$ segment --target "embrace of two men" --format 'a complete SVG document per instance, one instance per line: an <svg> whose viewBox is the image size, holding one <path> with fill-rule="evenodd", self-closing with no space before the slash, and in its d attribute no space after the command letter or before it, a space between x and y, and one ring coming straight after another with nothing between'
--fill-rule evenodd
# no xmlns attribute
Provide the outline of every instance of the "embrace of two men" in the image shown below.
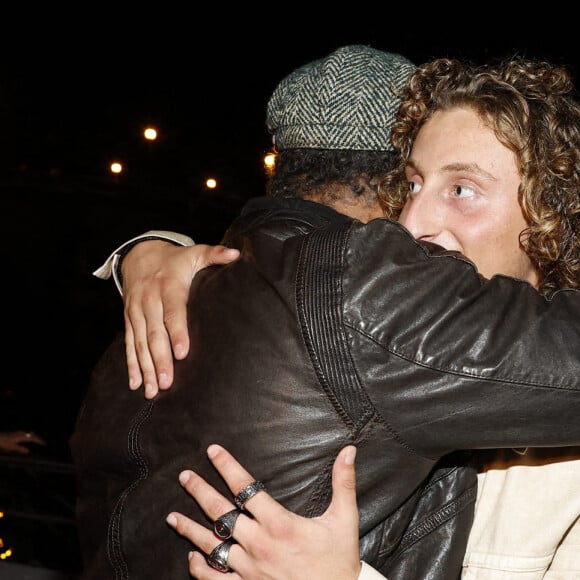
<svg viewBox="0 0 580 580"><path fill-rule="evenodd" d="M267 121L278 155L266 196L250 200L224 236L223 244L240 250L240 257L226 266L203 270L194 277L187 307L187 330L191 344L187 357L175 363L173 387L149 399L129 389L123 336L119 336L98 363L71 443L79 474L78 516L85 566L84 578L187 578L188 541L167 529L165 518L170 511L186 514L210 534L211 522L176 483L179 472L190 468L226 495L229 491L204 454L210 443L221 443L265 484L267 491L286 508L308 517L318 517L329 506L333 460L345 445L357 446L357 497L360 514L360 558L391 580L460 578L474 513L477 483L473 450L580 444L579 282L578 278L579 106L570 98L570 80L556 67L524 61L477 67L442 58L417 68L402 56L351 45L294 71L279 84L268 104ZM231 570L244 547L228 543L222 558ZM125 256L123 279L133 253L153 242L143 242ZM358 565L352 578L368 573ZM190 571L203 578L196 563Z"/></svg>

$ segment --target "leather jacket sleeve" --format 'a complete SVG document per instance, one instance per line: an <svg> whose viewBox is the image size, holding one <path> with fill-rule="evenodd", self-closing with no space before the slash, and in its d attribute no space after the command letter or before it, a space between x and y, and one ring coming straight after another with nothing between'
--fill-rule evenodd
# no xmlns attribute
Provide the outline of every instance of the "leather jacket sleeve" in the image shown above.
<svg viewBox="0 0 580 580"><path fill-rule="evenodd" d="M365 225L358 222L336 227L333 234L316 232L306 239L302 260L305 288L312 287L318 277L333 281L340 287L341 321L331 323L344 329L344 343L359 375L356 379L388 427L409 447L423 456L436 458L457 449L576 445L580 443L580 423L577 419L580 408L580 291L560 290L549 300L539 294L530 284L500 275L485 282L468 259L433 245L428 247L413 240L405 228L396 222L387 228L381 218ZM312 336L335 332L335 328L323 329L328 322L313 315L306 323L318 326ZM329 308L323 295L312 297L311 313ZM343 253L340 261L336 259L336 251Z"/></svg>

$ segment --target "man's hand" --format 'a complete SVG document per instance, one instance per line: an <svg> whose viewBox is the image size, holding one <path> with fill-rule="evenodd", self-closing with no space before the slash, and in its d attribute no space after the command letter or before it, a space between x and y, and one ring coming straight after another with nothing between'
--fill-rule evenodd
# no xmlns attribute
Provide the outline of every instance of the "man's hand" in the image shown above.
<svg viewBox="0 0 580 580"><path fill-rule="evenodd" d="M12 431L8 432L0 432L0 452L11 454L26 455L30 453L30 444L45 446L47 444L45 440L33 432L19 431Z"/></svg>
<svg viewBox="0 0 580 580"><path fill-rule="evenodd" d="M124 258L122 264L126 353L130 388L134 390L144 384L145 398L152 399L160 389L168 389L173 381L173 355L177 359L184 359L189 349L189 338L187 326L187 302L192 279L198 271L209 266L229 263L239 257L239 251L221 245L213 246L202 244L187 247L177 246L161 240L148 240L135 245Z"/></svg>
<svg viewBox="0 0 580 580"><path fill-rule="evenodd" d="M233 525L233 538L238 542L231 546L227 564L233 571L228 577L234 580L246 579L295 580L309 578L320 580L356 580L362 567L359 558L358 531L359 518L356 501L356 478L354 464L356 449L349 445L339 453L333 467L332 482L333 494L331 503L325 513L316 518L305 518L288 511L265 491L261 491L246 502L244 509L255 517L251 518L242 512ZM234 508L234 504L219 493L203 479L191 470L180 473L180 481L213 522ZM217 445L208 447L208 455L234 495L255 479L225 449ZM168 515L167 523L207 554L211 553L220 542L213 531L177 512ZM221 580L224 575L209 566L203 554L194 551L190 556L189 573L198 580Z"/></svg>

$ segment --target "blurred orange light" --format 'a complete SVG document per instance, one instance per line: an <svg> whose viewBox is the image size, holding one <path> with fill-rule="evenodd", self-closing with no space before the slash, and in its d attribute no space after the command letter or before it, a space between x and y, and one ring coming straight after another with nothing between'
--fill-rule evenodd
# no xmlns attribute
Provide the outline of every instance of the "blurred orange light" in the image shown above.
<svg viewBox="0 0 580 580"><path fill-rule="evenodd" d="M147 127L143 132L144 138L151 141L156 140L157 136L157 131L155 128L151 127Z"/></svg>
<svg viewBox="0 0 580 580"><path fill-rule="evenodd" d="M275 161L276 157L275 154L271 153L264 156L264 165L269 168L271 168L275 165Z"/></svg>

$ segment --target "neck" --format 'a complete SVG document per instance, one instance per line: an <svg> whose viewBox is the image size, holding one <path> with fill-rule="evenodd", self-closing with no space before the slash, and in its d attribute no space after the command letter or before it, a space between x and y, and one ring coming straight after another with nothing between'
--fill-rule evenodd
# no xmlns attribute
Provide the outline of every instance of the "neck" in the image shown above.
<svg viewBox="0 0 580 580"><path fill-rule="evenodd" d="M347 186L337 186L330 190L313 192L304 198L330 207L338 212L358 220L364 223L377 218L384 217L385 214L375 193L370 191L361 195L354 195Z"/></svg>
<svg viewBox="0 0 580 580"><path fill-rule="evenodd" d="M341 213L365 223L377 218L384 217L384 212L378 202L370 206L365 203L351 203L351 200L338 200L333 203L328 205L337 211Z"/></svg>

